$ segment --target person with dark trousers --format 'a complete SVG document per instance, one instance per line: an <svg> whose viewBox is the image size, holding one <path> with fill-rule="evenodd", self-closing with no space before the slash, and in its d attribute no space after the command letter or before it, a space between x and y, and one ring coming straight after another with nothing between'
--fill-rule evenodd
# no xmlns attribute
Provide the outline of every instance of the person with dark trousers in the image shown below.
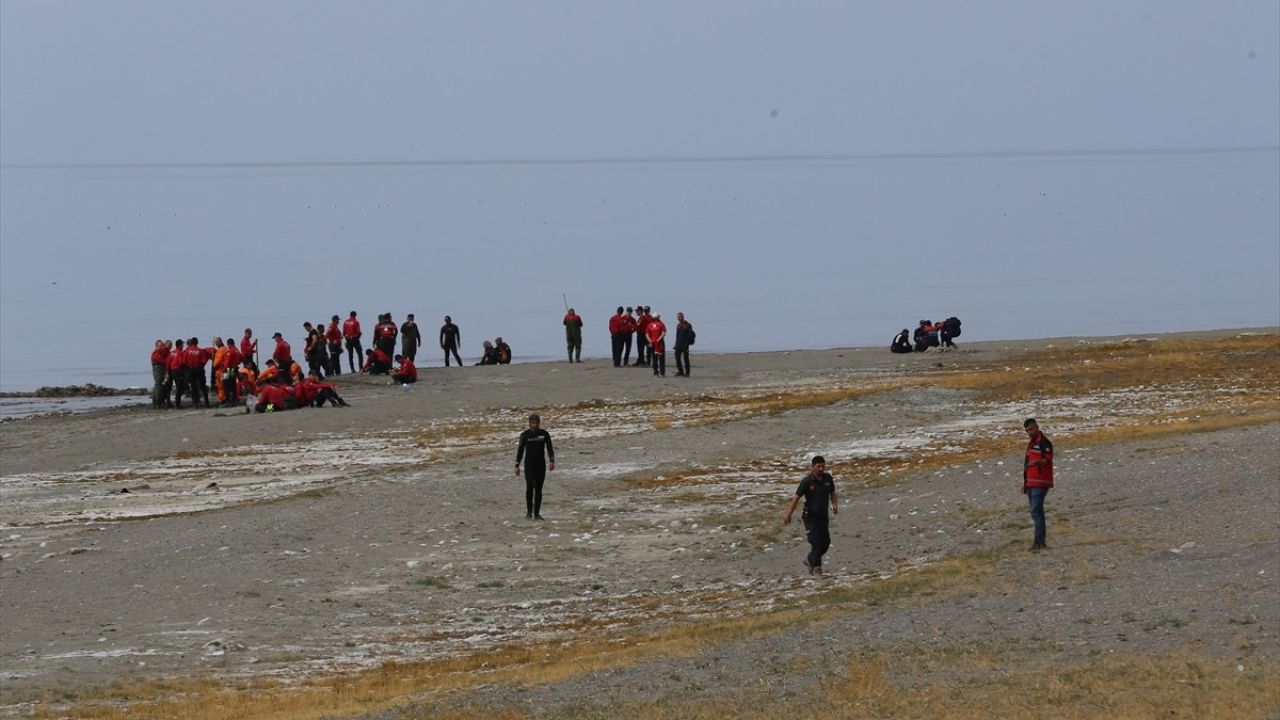
<svg viewBox="0 0 1280 720"><path fill-rule="evenodd" d="M410 313L406 315L406 321L400 326L401 350L403 355L411 360L416 360L416 353L421 345L421 334L414 318L414 314Z"/></svg>
<svg viewBox="0 0 1280 720"><path fill-rule="evenodd" d="M239 349L242 356L242 362L245 367L249 368L256 374L260 371L257 363L258 341L253 335L252 329L246 328L243 336L239 344Z"/></svg>
<svg viewBox="0 0 1280 720"><path fill-rule="evenodd" d="M440 346L444 353L445 367L450 367L450 360L451 354L459 367L464 366L457 351L460 345L460 329L447 314L444 318L444 323L440 329L439 338Z"/></svg>
<svg viewBox="0 0 1280 720"><path fill-rule="evenodd" d="M307 321L304 325L307 335L304 344L304 358L308 365L309 371L315 373L319 377L324 377L324 372L327 361L327 351L325 342L321 333Z"/></svg>
<svg viewBox="0 0 1280 720"><path fill-rule="evenodd" d="M911 344L909 331L904 327L892 340L890 349L892 353L912 353L913 349Z"/></svg>
<svg viewBox="0 0 1280 720"><path fill-rule="evenodd" d="M667 328L661 319L661 314L649 316L646 309L646 315L650 318L646 324L646 336L649 353L654 376L660 376L665 377L665 356Z"/></svg>
<svg viewBox="0 0 1280 720"><path fill-rule="evenodd" d="M193 336L187 342L187 346L184 352L184 359L188 373L187 380L193 407L197 407L202 398L206 408L210 408L208 383L206 379L205 367L212 355L212 350L199 347L199 339Z"/></svg>
<svg viewBox="0 0 1280 720"><path fill-rule="evenodd" d="M610 317L608 325L611 338L611 346L612 358L614 367L621 367L622 362L623 334L623 319L624 308L619 306L616 311L615 315Z"/></svg>
<svg viewBox="0 0 1280 720"><path fill-rule="evenodd" d="M398 327L392 318L392 313L384 313L380 318L379 324L375 327L374 338L374 345L378 348L387 356L388 360L395 354L395 346L398 333Z"/></svg>
<svg viewBox="0 0 1280 720"><path fill-rule="evenodd" d="M333 315L325 330L324 335L328 353L328 375L341 375L342 340L343 336L340 326L340 319L338 315Z"/></svg>
<svg viewBox="0 0 1280 720"><path fill-rule="evenodd" d="M388 375L391 370L391 362L392 358L385 353L377 346L366 351L366 362L359 372L374 375Z"/></svg>
<svg viewBox="0 0 1280 720"><path fill-rule="evenodd" d="M630 366L630 357L632 346L632 338L636 330L636 319L632 316L633 308L627 307L626 312L622 318L623 345L622 356L622 366Z"/></svg>
<svg viewBox="0 0 1280 720"><path fill-rule="evenodd" d="M582 334L583 320L576 312L574 308L568 308L563 321L565 329L568 354L569 363L581 363Z"/></svg>
<svg viewBox="0 0 1280 720"><path fill-rule="evenodd" d="M356 373L359 362L364 356L361 338L362 334L361 326L357 316L357 312L353 310L343 323L342 334L345 344L350 372Z"/></svg>
<svg viewBox="0 0 1280 720"><path fill-rule="evenodd" d="M525 465L526 493L526 519L543 519L540 513L545 476L548 469L555 471L555 453L550 434L540 426L540 416L532 413L528 419L528 429L522 432L519 438L515 467L515 476L520 476L520 465L523 458Z"/></svg>
<svg viewBox="0 0 1280 720"><path fill-rule="evenodd" d="M829 504L831 515L838 514L836 490L832 476L826 472L825 458L817 454L811 461L811 471L803 477L785 514L783 524L790 525L795 508L803 497L805 505L802 515L810 550L803 563L812 575L822 576L822 558L830 547L829 519L827 510Z"/></svg>
<svg viewBox="0 0 1280 720"><path fill-rule="evenodd" d="M636 305L636 312L637 316L636 321L635 344L637 358L633 366L649 366L651 361L651 352L649 348L647 329L652 319L647 306Z"/></svg>
<svg viewBox="0 0 1280 720"><path fill-rule="evenodd" d="M695 333L691 324L685 318L682 312L677 312L677 322L674 346L675 362L677 369L677 376L687 377L691 376L691 366L689 356L689 347L695 342Z"/></svg>
<svg viewBox="0 0 1280 720"><path fill-rule="evenodd" d="M1028 498L1033 525L1033 543L1030 548L1033 553L1047 549L1044 504L1046 496L1053 485L1053 445L1041 432L1035 418L1027 418L1023 424L1029 439L1025 454L1022 491Z"/></svg>
<svg viewBox="0 0 1280 720"><path fill-rule="evenodd" d="M151 365L153 373L153 384L152 395L153 409L164 409L165 403L160 396L164 385L167 372L167 360L170 350L165 340L156 339L151 357Z"/></svg>
<svg viewBox="0 0 1280 720"><path fill-rule="evenodd" d="M175 391L174 396L177 409L182 409L182 399L187 390L188 378L185 357L185 342L181 339L177 339L166 360L168 375L161 393L165 396L166 406L172 407L174 403L169 400L171 390Z"/></svg>
<svg viewBox="0 0 1280 720"><path fill-rule="evenodd" d="M510 364L512 357L512 348L500 336L494 339L494 350L496 354L498 364Z"/></svg>

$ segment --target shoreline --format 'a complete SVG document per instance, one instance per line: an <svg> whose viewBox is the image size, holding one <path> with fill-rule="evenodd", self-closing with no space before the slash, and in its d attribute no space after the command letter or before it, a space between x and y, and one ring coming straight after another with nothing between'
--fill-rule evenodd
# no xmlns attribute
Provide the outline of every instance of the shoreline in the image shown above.
<svg viewBox="0 0 1280 720"><path fill-rule="evenodd" d="M805 633L846 638L831 646L843 656L920 640L934 624L951 629L947 642L988 641L993 617L1014 642L1028 593L1047 618L1046 642L1086 662L1091 650L1149 653L1193 646L1251 667L1280 659L1280 610L1272 602L1280 576L1271 511L1280 500L1272 463L1280 429L1277 334L1222 329L1213 333L972 343L953 351L896 356L878 347L693 356L694 377L657 379L645 368L613 368L608 360L427 371L411 394L377 377L339 383L354 407L254 415L213 410L166 411L132 408L10 422L0 430L0 598L11 630L0 637L8 704L53 688L74 692L128 678L355 678L384 664L493 659L501 648L649 647L657 633L817 607L835 610ZM803 530L777 522L811 454L825 454L842 492L828 576L816 581L802 573ZM1051 555L1025 554L1026 505L1018 490L1023 416L1036 415L1058 449L1061 486L1049 501ZM798 647L774 632L700 651L731 659L734 670L683 668L712 698L797 660ZM516 435L534 410L555 439L557 466L548 479L543 523L523 520L523 482L511 474ZM583 684L633 698L638 676L666 677L681 660L641 654L634 669L602 674L580 669L531 689L550 709L575 703ZM882 589L977 555L987 559L959 593L885 595ZM451 701L520 702L521 692L485 682Z"/></svg>

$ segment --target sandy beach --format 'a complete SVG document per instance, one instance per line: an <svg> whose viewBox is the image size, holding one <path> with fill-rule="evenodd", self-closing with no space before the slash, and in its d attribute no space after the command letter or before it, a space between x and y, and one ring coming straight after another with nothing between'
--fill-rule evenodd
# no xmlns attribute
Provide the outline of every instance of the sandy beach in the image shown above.
<svg viewBox="0 0 1280 720"><path fill-rule="evenodd" d="M1268 329L1118 338L1072 338L963 344L957 351L899 356L880 348L693 356L694 376L656 378L645 368L613 368L608 361L427 369L411 393L380 378L342 376L335 380L352 406L247 416L242 408L159 412L143 407L13 421L0 426L0 660L4 713L77 713L118 683L200 678L301 688L320 679L354 677L386 666L492 657L473 682L415 685L359 704L324 706L332 716L417 717L427 712L524 717L592 717L709 705L710 717L742 715L716 702L808 697L828 680L855 677L859 661L913 666L885 681L900 692L964 686L970 677L1136 656L1160 663L1191 656L1232 673L1209 699L1252 695L1266 712L1280 712L1276 686L1280 656L1280 336ZM800 563L806 548L800 524L782 528L781 514L813 453L825 454L842 496L826 578L810 578ZM1036 416L1057 447L1057 485L1049 498L1050 552L1029 554L1030 523L1020 490L1026 416ZM539 412L558 450L540 522L524 519L523 481L512 474L516 439L529 412ZM533 680L505 681L496 673L540 662L500 659L513 648L557 649L590 646L601 661ZM674 631L798 613L806 620L746 629L675 652L655 640ZM988 667L933 663L947 649L982 648ZM165 697L158 684L125 702ZM913 591L883 595L913 577Z"/></svg>

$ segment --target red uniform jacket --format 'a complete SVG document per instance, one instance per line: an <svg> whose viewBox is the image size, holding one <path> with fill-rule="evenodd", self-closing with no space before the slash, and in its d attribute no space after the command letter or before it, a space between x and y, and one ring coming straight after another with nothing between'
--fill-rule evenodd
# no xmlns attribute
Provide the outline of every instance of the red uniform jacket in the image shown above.
<svg viewBox="0 0 1280 720"><path fill-rule="evenodd" d="M623 316L616 314L610 317L608 325L610 334L623 332Z"/></svg>
<svg viewBox="0 0 1280 720"><path fill-rule="evenodd" d="M257 341L254 339L247 337L242 337L239 347L239 350L242 356L242 360L253 356Z"/></svg>
<svg viewBox="0 0 1280 720"><path fill-rule="evenodd" d="M1053 450L1052 443L1041 433L1037 433L1028 444L1024 461L1024 489L1030 487L1053 488ZM1045 465L1030 465L1037 460L1047 460Z"/></svg>
<svg viewBox="0 0 1280 720"><path fill-rule="evenodd" d="M329 324L325 333L325 339L332 345L340 344L344 334L339 329L337 322L335 321Z"/></svg>
<svg viewBox="0 0 1280 720"><path fill-rule="evenodd" d="M169 353L169 348L165 347L160 347L154 349L151 355L151 361L153 364L166 365L167 367L167 360Z"/></svg>
<svg viewBox="0 0 1280 720"><path fill-rule="evenodd" d="M362 335L360 323L357 318L348 317L343 323L342 328L343 337L350 339L358 338Z"/></svg>
<svg viewBox="0 0 1280 720"><path fill-rule="evenodd" d="M621 331L627 333L635 332L636 328L636 320L629 315L623 315L621 318L621 322L622 326Z"/></svg>
<svg viewBox="0 0 1280 720"><path fill-rule="evenodd" d="M171 373L185 367L185 348L180 351L176 350L170 353L166 359L166 367Z"/></svg>
<svg viewBox="0 0 1280 720"><path fill-rule="evenodd" d="M202 368L212 356L212 350L195 346L188 346L183 352L185 365L189 368Z"/></svg>
<svg viewBox="0 0 1280 720"><path fill-rule="evenodd" d="M241 364L243 357L240 352L232 342L227 344L228 352L226 358L226 366L233 368Z"/></svg>
<svg viewBox="0 0 1280 720"><path fill-rule="evenodd" d="M276 347L273 353L272 357L276 362L278 367L283 368L288 368L292 363L291 346L282 338L276 340Z"/></svg>
<svg viewBox="0 0 1280 720"><path fill-rule="evenodd" d="M400 366L393 371L393 375L416 381L418 377L416 367L411 359L407 357L403 357Z"/></svg>
<svg viewBox="0 0 1280 720"><path fill-rule="evenodd" d="M655 319L649 322L645 331L651 345L656 353L661 353L665 352L665 339L664 335L666 331L665 324L660 320Z"/></svg>

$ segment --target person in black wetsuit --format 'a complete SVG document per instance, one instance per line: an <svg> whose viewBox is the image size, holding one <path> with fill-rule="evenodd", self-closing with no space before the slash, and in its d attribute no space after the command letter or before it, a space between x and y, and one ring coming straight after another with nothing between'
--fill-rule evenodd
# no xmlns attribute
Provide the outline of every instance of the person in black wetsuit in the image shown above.
<svg viewBox="0 0 1280 720"><path fill-rule="evenodd" d="M892 340L890 350L894 353L911 353L913 350L910 339L908 330L904 328Z"/></svg>
<svg viewBox="0 0 1280 720"><path fill-rule="evenodd" d="M444 359L446 368L450 366L450 354L456 361L460 368L463 364L458 353L458 348L460 345L460 330L457 325L453 323L450 316L446 315L444 318L444 323L440 330L440 346L444 352Z"/></svg>
<svg viewBox="0 0 1280 720"><path fill-rule="evenodd" d="M522 458L525 463L526 495L526 519L532 518L542 520L540 510L542 499L542 492L546 471L555 469L554 450L550 435L540 427L540 415L533 414L528 417L528 429L522 432L519 438L515 467L515 476L520 476L520 465Z"/></svg>

